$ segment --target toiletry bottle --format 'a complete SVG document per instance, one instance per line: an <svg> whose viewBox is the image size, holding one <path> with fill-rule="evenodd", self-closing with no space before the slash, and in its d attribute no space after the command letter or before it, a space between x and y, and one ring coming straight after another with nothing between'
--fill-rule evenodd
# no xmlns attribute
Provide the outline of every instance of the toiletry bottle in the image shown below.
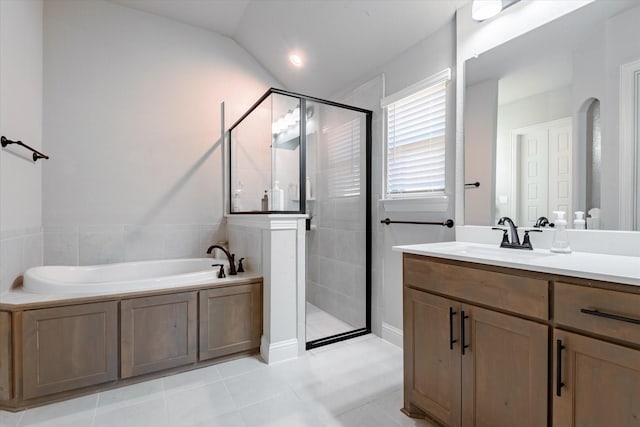
<svg viewBox="0 0 640 427"><path fill-rule="evenodd" d="M593 208L588 211L587 224L587 228L593 230L598 229L600 228L599 224L600 216L600 209L598 208Z"/></svg>
<svg viewBox="0 0 640 427"><path fill-rule="evenodd" d="M586 225L584 217L584 212L580 211L577 211L573 214L575 215L574 222L574 228L577 229L585 229Z"/></svg>
<svg viewBox="0 0 640 427"><path fill-rule="evenodd" d="M565 211L553 211L556 216L554 231L553 241L551 245L550 251L557 253L570 253L571 250L568 239L568 234L566 228L567 222L565 218Z"/></svg>
<svg viewBox="0 0 640 427"><path fill-rule="evenodd" d="M311 181L309 177L307 175L306 180L306 190L305 188L306 194L306 200L312 199L312 194Z"/></svg>
<svg viewBox="0 0 640 427"><path fill-rule="evenodd" d="M263 198L261 200L261 210L267 212L265 211L269 211L269 201L267 193L267 190L265 190Z"/></svg>
<svg viewBox="0 0 640 427"><path fill-rule="evenodd" d="M241 202L240 197L240 193L243 191L240 189L236 189L234 192L232 203L232 208L233 212L238 212L242 210Z"/></svg>
<svg viewBox="0 0 640 427"><path fill-rule="evenodd" d="M272 202L273 210L284 210L284 192L279 186L279 181L275 180L275 185L272 192Z"/></svg>

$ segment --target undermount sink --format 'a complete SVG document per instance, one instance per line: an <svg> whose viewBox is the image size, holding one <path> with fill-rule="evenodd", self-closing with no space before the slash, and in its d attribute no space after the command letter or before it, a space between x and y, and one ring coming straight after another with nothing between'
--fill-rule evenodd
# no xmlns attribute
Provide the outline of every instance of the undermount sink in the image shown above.
<svg viewBox="0 0 640 427"><path fill-rule="evenodd" d="M455 244L453 244L448 247L439 248L440 250L454 254L466 255L476 257L506 260L515 260L522 261L531 260L553 256L557 255L550 252L519 249L501 248L502 247L478 246L455 242Z"/></svg>
<svg viewBox="0 0 640 427"><path fill-rule="evenodd" d="M463 242L441 242L439 243L419 245L412 247L420 250L427 249L428 255L456 259L463 261L486 263L492 263L496 262L508 266L512 264L523 265L537 264L545 260L551 260L559 255L543 249L535 250L503 248L491 245ZM403 248L410 248L408 247L398 247L398 249Z"/></svg>

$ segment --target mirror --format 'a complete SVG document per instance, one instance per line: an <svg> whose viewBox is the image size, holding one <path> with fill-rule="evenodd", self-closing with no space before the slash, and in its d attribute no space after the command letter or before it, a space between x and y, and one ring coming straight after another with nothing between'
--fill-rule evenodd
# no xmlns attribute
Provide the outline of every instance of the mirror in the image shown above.
<svg viewBox="0 0 640 427"><path fill-rule="evenodd" d="M640 5L635 1L597 1L501 45L465 62L465 108L464 112L465 154L465 225L494 225L501 216L509 216L520 226L533 226L538 218L544 216L553 221L553 210L568 211L569 227L576 211L594 213L587 223L589 228L617 229L619 199L634 198L634 194L615 194L619 181L618 135L619 131L620 66L640 59L640 46L637 23L640 18Z"/></svg>

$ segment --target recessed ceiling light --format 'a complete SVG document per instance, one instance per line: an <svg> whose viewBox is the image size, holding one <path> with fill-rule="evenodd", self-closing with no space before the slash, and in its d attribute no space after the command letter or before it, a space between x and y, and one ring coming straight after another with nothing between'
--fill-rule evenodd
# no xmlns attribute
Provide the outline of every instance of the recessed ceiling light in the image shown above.
<svg viewBox="0 0 640 427"><path fill-rule="evenodd" d="M292 53L289 55L289 59L292 64L297 67L302 67L303 65L303 60L301 56L299 54L295 53Z"/></svg>

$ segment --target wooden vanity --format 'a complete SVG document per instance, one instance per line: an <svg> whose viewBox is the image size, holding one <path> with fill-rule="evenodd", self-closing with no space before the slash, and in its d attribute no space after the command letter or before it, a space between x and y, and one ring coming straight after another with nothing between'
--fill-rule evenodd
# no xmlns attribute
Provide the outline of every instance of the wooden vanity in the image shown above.
<svg viewBox="0 0 640 427"><path fill-rule="evenodd" d="M66 299L18 305L0 303L0 409L12 411L116 387L199 367L258 351L262 332L262 278L239 278L228 282L124 294Z"/></svg>
<svg viewBox="0 0 640 427"><path fill-rule="evenodd" d="M411 417L427 417L445 426L558 426L640 426L640 287L456 260L405 253L403 257L404 293L404 412Z"/></svg>

